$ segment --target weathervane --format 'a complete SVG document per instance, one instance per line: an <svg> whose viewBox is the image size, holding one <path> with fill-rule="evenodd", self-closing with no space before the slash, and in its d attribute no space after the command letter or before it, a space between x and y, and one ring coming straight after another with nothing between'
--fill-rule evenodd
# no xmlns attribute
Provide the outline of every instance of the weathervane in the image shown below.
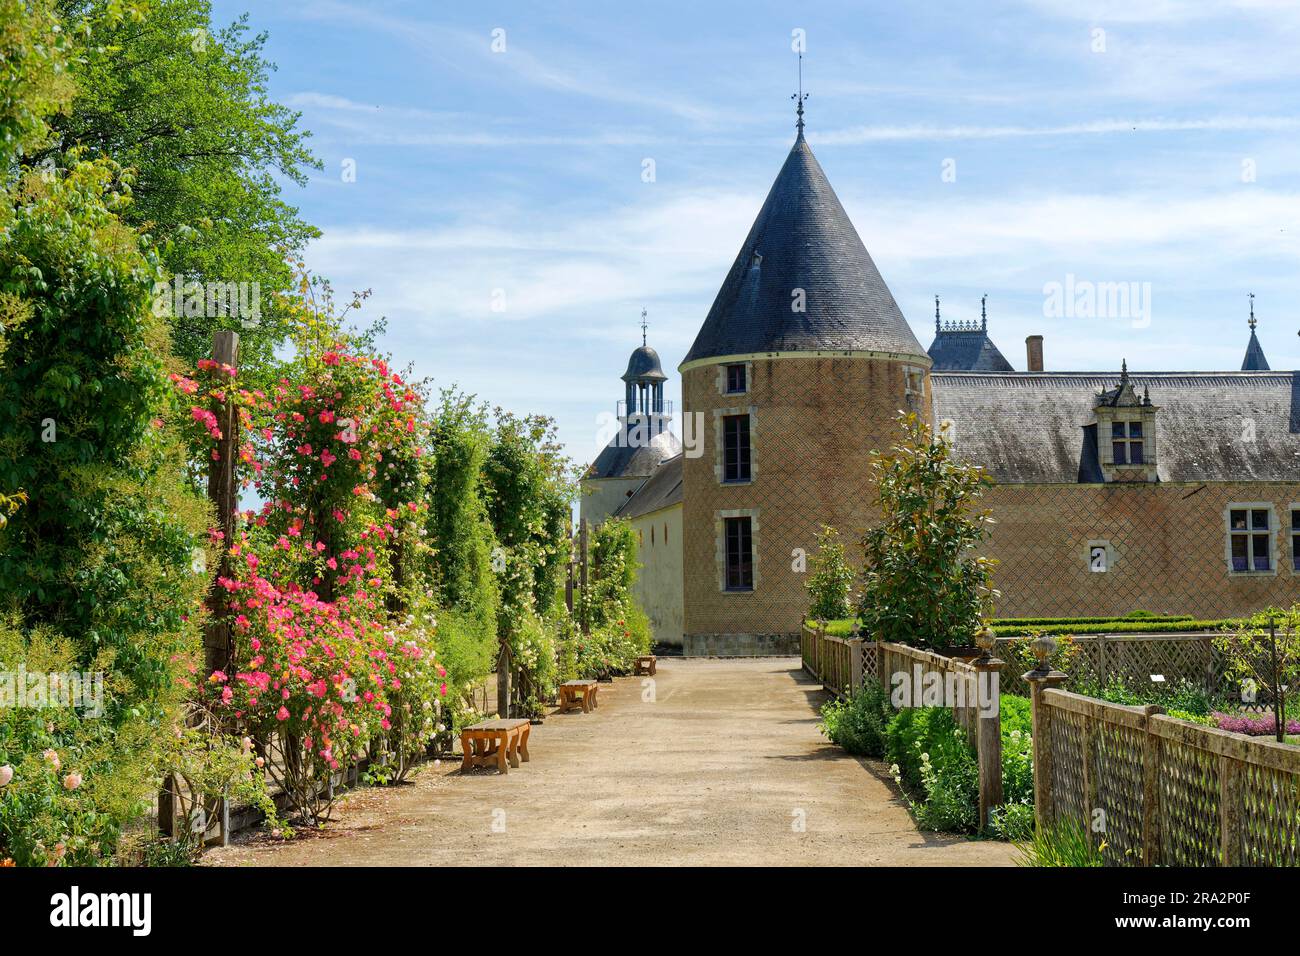
<svg viewBox="0 0 1300 956"><path fill-rule="evenodd" d="M1248 321L1248 325L1253 333L1257 324L1253 309L1253 301L1256 295L1252 292L1247 294L1250 301L1250 316Z"/></svg>
<svg viewBox="0 0 1300 956"><path fill-rule="evenodd" d="M807 94L802 91L802 52L800 52L798 58L798 92L790 97L797 101L797 120L796 127L799 135L802 135L804 128L804 122L803 117L804 109L803 104L810 94Z"/></svg>
<svg viewBox="0 0 1300 956"><path fill-rule="evenodd" d="M643 348L646 344L646 332L648 325L647 320L647 311L644 307L641 314L641 327L643 335Z"/></svg>

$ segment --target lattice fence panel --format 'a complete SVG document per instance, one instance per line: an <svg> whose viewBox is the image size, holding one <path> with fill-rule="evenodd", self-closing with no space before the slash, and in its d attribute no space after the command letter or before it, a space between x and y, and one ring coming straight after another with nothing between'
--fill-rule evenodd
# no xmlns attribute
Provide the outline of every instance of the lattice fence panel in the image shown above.
<svg viewBox="0 0 1300 956"><path fill-rule="evenodd" d="M1183 866L1216 866L1222 861L1220 834L1220 786L1217 754L1169 739L1162 740L1161 764L1159 776L1161 849L1160 860L1164 865Z"/></svg>
<svg viewBox="0 0 1300 956"><path fill-rule="evenodd" d="M1117 637L1096 635L1076 637L1077 656L1068 668L1069 687L1079 687L1093 685L1103 686L1113 679L1135 687L1151 687L1151 674L1163 674L1168 686L1186 680L1209 691L1236 690L1236 684L1226 678L1224 663L1209 636L1177 635L1128 635ZM1000 686L1003 693L1028 696L1028 688L1016 667L1007 667L1001 675ZM999 638L999 649L1018 639ZM1004 652L997 655L1006 659L1008 655Z"/></svg>
<svg viewBox="0 0 1300 956"><path fill-rule="evenodd" d="M1241 840L1240 861L1243 865L1266 866L1300 866L1300 775L1254 764L1241 765L1237 781L1241 798Z"/></svg>
<svg viewBox="0 0 1300 956"><path fill-rule="evenodd" d="M1058 709L1053 711L1049 725L1052 753L1052 775L1053 811L1057 821L1067 819L1086 824L1088 820L1086 804L1084 763L1085 719L1082 715Z"/></svg>
<svg viewBox="0 0 1300 956"><path fill-rule="evenodd" d="M1105 814L1102 835L1106 844L1102 856L1109 865L1140 865L1142 860L1142 827L1144 748L1145 733L1141 730L1097 720L1094 724L1093 759L1097 805Z"/></svg>

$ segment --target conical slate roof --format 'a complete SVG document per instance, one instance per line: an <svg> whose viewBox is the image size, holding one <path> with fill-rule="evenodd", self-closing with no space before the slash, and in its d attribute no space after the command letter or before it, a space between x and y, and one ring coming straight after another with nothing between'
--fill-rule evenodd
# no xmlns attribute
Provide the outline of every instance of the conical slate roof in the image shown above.
<svg viewBox="0 0 1300 956"><path fill-rule="evenodd" d="M1255 332L1252 327L1247 348L1241 369L1243 371L1269 371L1270 367L1264 354Z"/></svg>
<svg viewBox="0 0 1300 956"><path fill-rule="evenodd" d="M780 351L879 351L923 357L927 354L913 334L801 132L769 193L683 364L705 358ZM805 311L795 311L795 290L803 289Z"/></svg>

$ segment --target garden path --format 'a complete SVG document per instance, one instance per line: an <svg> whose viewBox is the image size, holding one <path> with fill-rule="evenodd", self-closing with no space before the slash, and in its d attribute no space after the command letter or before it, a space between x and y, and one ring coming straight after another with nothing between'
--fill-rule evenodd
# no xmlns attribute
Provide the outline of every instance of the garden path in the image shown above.
<svg viewBox="0 0 1300 956"><path fill-rule="evenodd" d="M799 669L798 659L660 659L652 700L643 700L645 678L621 678L601 688L596 712L548 716L530 737L531 761L503 776L487 770L458 774L459 761L425 766L408 786L359 790L344 799L336 822L323 831L280 844L261 835L206 854L208 865L550 865L583 863L609 865L1007 865L1015 854L1007 844L919 832L882 764L847 756L819 735L817 710L827 695Z"/></svg>

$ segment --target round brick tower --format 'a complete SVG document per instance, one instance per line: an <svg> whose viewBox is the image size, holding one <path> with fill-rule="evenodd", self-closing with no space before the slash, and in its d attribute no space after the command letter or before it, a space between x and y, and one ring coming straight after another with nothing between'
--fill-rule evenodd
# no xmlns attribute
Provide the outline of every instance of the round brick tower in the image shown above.
<svg viewBox="0 0 1300 956"><path fill-rule="evenodd" d="M897 433L896 415L905 408L930 416L929 357L912 332L804 138L801 119L798 136L692 346L681 365L686 453L683 482L684 649L687 654L797 653L799 623L808 606L806 561L815 551L817 534L824 523L839 530L854 556L861 533L875 519L868 452L889 447Z"/></svg>

